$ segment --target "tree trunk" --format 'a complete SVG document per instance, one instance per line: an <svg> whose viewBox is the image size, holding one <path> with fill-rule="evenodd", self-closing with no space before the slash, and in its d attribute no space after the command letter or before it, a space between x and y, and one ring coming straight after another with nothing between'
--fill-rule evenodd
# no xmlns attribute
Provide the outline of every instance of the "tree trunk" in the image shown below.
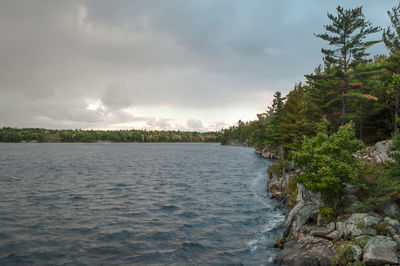
<svg viewBox="0 0 400 266"><path fill-rule="evenodd" d="M348 79L344 78L344 89L342 95L342 115L341 124L342 126L345 125L346 119L344 117L346 114L347 98L347 89L348 91L347 84L347 80Z"/></svg>
<svg viewBox="0 0 400 266"><path fill-rule="evenodd" d="M399 88L396 88L395 105L395 115L394 119L395 117L394 126L394 135L396 136L398 133L398 124L397 122L398 118L398 114L399 98Z"/></svg>
<svg viewBox="0 0 400 266"><path fill-rule="evenodd" d="M359 138L362 139L363 129L363 121L362 117L363 119L362 101L360 104L360 134Z"/></svg>
<svg viewBox="0 0 400 266"><path fill-rule="evenodd" d="M280 147L281 157L282 173L282 178L284 177L285 173L284 157L283 147L281 145Z"/></svg>

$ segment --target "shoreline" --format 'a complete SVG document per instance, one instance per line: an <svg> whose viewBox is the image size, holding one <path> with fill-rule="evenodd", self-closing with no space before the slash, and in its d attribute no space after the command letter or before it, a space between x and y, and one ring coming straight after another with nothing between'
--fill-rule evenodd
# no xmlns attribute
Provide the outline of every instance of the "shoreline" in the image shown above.
<svg viewBox="0 0 400 266"><path fill-rule="evenodd" d="M267 171L267 192L270 198L285 204L290 210L284 224L284 230L282 236L278 238L276 245L281 248L274 259L274 264L295 266L319 265L400 265L400 221L391 218L389 213L379 214L372 212L358 212L358 207L362 204L354 194L357 188L349 185L346 190L345 198L350 200L346 208L348 208L349 214L338 216L332 221L322 218L321 214L324 204L320 194L310 192L297 182L295 190L291 183L298 172L293 165L290 165L282 177L276 171ZM390 160L386 154L387 150L360 158L367 161L372 161L376 158ZM382 143L388 147L387 142L376 143L382 147ZM264 158L263 153L255 152Z"/></svg>

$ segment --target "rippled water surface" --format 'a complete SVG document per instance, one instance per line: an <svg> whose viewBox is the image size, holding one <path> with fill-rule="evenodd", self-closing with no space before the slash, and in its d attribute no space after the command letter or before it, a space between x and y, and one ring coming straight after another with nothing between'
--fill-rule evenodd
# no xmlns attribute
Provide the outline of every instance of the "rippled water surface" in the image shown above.
<svg viewBox="0 0 400 266"><path fill-rule="evenodd" d="M276 251L273 247L277 236L281 233L285 212L277 203L268 199L265 190L265 171L270 162L255 155L250 148L222 146L218 144L0 144L0 265L22 264L27 265L146 265L150 264L157 265L271 265L271 257Z"/></svg>

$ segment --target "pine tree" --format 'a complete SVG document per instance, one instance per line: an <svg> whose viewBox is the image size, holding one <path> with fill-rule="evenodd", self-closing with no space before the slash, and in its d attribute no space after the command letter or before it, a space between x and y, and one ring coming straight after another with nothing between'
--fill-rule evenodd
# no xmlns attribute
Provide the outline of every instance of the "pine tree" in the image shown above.
<svg viewBox="0 0 400 266"><path fill-rule="evenodd" d="M392 81L392 86L394 90L395 98L394 124L394 134L396 135L398 132L398 112L399 104L400 70L400 5L392 8L392 11L388 11L388 15L391 21L393 32L390 26L383 32L382 38L386 46L390 51L390 56L388 60L390 64L388 68L393 72Z"/></svg>
<svg viewBox="0 0 400 266"><path fill-rule="evenodd" d="M314 125L313 121L310 107L312 106L310 103L310 98L306 91L306 88L300 83L295 85L293 90L288 94L287 99L283 108L283 115L281 120L280 129L282 136L282 140L283 146L285 153L289 155L291 151L299 150L301 146L304 136L311 136L314 129Z"/></svg>
<svg viewBox="0 0 400 266"><path fill-rule="evenodd" d="M361 63L366 62L366 57L370 54L366 53L366 49L379 42L378 40L366 41L366 37L371 34L381 31L379 27L372 27L371 21L367 21L362 11L362 7L358 7L353 9L348 9L338 6L336 16L332 14L328 13L328 18L331 20L332 24L324 26L326 32L322 34L315 34L315 36L329 42L333 49L322 49L321 51L324 55L324 61L326 66L331 66L336 70L332 74L320 77L331 81L335 80L340 82L340 95L342 103L342 111L341 124L344 125L347 113L347 95L351 87L351 79L358 75L365 75L368 73L357 73L356 66ZM307 77L312 79L318 78L312 75Z"/></svg>

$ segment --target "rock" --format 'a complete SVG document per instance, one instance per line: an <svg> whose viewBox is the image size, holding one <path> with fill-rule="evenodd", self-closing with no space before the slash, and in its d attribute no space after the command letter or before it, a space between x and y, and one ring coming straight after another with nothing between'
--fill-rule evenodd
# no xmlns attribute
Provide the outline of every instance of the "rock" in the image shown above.
<svg viewBox="0 0 400 266"><path fill-rule="evenodd" d="M393 234L392 239L398 243L399 245L400 243L400 235L396 234Z"/></svg>
<svg viewBox="0 0 400 266"><path fill-rule="evenodd" d="M389 157L390 146L392 145L392 140L387 140L389 141L382 141L375 144L376 151L375 154L375 161L378 162L382 162L389 161L393 160Z"/></svg>
<svg viewBox="0 0 400 266"><path fill-rule="evenodd" d="M334 230L334 227L332 230L332 228L317 226L313 226L310 232L310 234L313 236L326 238L325 237Z"/></svg>
<svg viewBox="0 0 400 266"><path fill-rule="evenodd" d="M327 226L327 230L328 228L329 232L331 232L336 229L336 224L333 222L329 223Z"/></svg>
<svg viewBox="0 0 400 266"><path fill-rule="evenodd" d="M389 204L385 206L384 205L383 211L385 215L393 217L398 216L400 215L400 209L398 205L394 203L390 204Z"/></svg>
<svg viewBox="0 0 400 266"><path fill-rule="evenodd" d="M365 247L365 251L363 257L363 262L368 265L394 264L398 264L399 263L397 255L397 251L396 249L397 243L390 238L385 236L377 236L370 239L367 243Z"/></svg>
<svg viewBox="0 0 400 266"><path fill-rule="evenodd" d="M292 235L296 237L297 237L298 233L300 230L318 211L313 203L308 201L300 200L300 202L296 204L296 205L290 212L287 218L285 225L283 234L283 238L286 238L288 236Z"/></svg>
<svg viewBox="0 0 400 266"><path fill-rule="evenodd" d="M364 221L364 226L371 227L372 227L380 223L381 221L380 217L372 216L373 215L369 215L365 217L364 216L363 223Z"/></svg>
<svg viewBox="0 0 400 266"><path fill-rule="evenodd" d="M388 217L385 217L384 220L384 222L393 228L397 231L400 232L400 222L397 220L392 219Z"/></svg>
<svg viewBox="0 0 400 266"><path fill-rule="evenodd" d="M387 141L382 141L377 143L373 146L368 147L365 149L354 154L356 157L371 163L390 161L394 161L393 160L389 155L390 151L390 148L392 144L392 140L385 140Z"/></svg>
<svg viewBox="0 0 400 266"><path fill-rule="evenodd" d="M350 184L346 184L345 187L345 192L348 194L355 194L353 193L357 192L358 188L355 186ZM357 199L358 201L358 198Z"/></svg>
<svg viewBox="0 0 400 266"><path fill-rule="evenodd" d="M358 237L357 238L356 236L355 241L359 247L360 246L364 251L364 249L367 244L369 240L373 238L373 236L367 235L363 235Z"/></svg>
<svg viewBox="0 0 400 266"><path fill-rule="evenodd" d="M376 221L374 216L370 216L369 214L365 213L353 213L351 217L346 220L343 224L343 233L344 237L354 236L352 237L354 237L362 235L376 235L376 230L370 227L367 227L365 223L365 218L369 224L370 224Z"/></svg>
<svg viewBox="0 0 400 266"><path fill-rule="evenodd" d="M351 245L350 248L352 249L353 253L353 260L356 261L358 260L359 262L362 258L362 250L359 246L353 245Z"/></svg>
<svg viewBox="0 0 400 266"><path fill-rule="evenodd" d="M333 240L338 240L338 239L342 238L343 234L344 233L337 230L335 230L333 231L327 235L326 234L326 238Z"/></svg>
<svg viewBox="0 0 400 266"><path fill-rule="evenodd" d="M307 265L313 266L322 265L326 266L330 265L330 258L336 255L336 250L334 245L329 241L324 239L312 237L308 237L298 241L298 239L285 243L284 249L279 252L275 260L275 263L282 264L290 266L295 265Z"/></svg>
<svg viewBox="0 0 400 266"><path fill-rule="evenodd" d="M261 153L261 156L265 158L276 159L278 158L276 154L269 151L268 152L268 148L264 148Z"/></svg>
<svg viewBox="0 0 400 266"><path fill-rule="evenodd" d="M362 258L362 251L361 247L357 246L358 245L348 244L342 244L340 247L341 249L348 248L352 251L353 257L353 261L360 261Z"/></svg>
<svg viewBox="0 0 400 266"><path fill-rule="evenodd" d="M299 202L300 200L309 201L313 203L313 204L317 206L322 206L321 195L320 193L313 193L305 188L304 186L298 183L297 184L298 192L296 200L296 202Z"/></svg>

